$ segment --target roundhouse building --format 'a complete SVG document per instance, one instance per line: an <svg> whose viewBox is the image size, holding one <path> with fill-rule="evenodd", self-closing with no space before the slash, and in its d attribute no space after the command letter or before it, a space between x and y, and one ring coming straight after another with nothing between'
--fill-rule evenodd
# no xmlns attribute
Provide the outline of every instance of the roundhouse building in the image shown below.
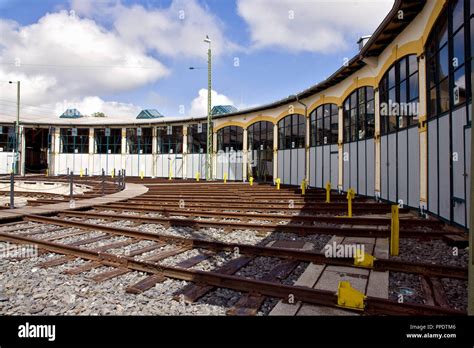
<svg viewBox="0 0 474 348"><path fill-rule="evenodd" d="M471 49L474 36L474 0L436 1L396 0L392 9L373 34L360 40L360 51L327 79L299 93L273 103L241 111L225 108L214 117L213 174L214 179L248 180L251 175L256 181L272 182L278 177L283 184L299 185L306 177L311 187L325 187L328 181L334 190L346 191L352 187L357 194L378 198L422 210L465 228L469 228L470 158L473 54ZM123 123L107 118L68 117L31 122L26 117L21 119L21 141L19 147L22 174L48 169L50 175L60 175L72 170L75 174L94 175L125 169L130 176L194 178L198 172L201 178L205 178L206 118L163 117L155 110L144 110L133 122ZM14 155L15 133L13 117L2 116L0 139L0 173L10 172Z"/></svg>

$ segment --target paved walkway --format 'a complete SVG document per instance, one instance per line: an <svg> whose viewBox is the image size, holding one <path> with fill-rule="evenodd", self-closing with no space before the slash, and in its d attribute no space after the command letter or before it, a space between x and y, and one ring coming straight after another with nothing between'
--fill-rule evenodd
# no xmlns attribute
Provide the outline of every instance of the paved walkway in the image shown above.
<svg viewBox="0 0 474 348"><path fill-rule="evenodd" d="M60 211L77 209L90 207L96 205L118 202L141 195L147 192L148 188L144 185L131 183L127 183L126 188L122 191L100 197L80 200L75 200L75 206L71 208L69 200L67 200L63 203L50 204L32 207L25 206L21 208L0 210L0 221L14 219L32 214L37 215L49 214L56 213Z"/></svg>
<svg viewBox="0 0 474 348"><path fill-rule="evenodd" d="M340 281L349 281L351 286L368 296L384 298L388 298L389 272L381 272L372 270L353 267L335 266L322 265L311 263L309 265L294 285L304 286L320 290L327 290L336 293ZM335 315L360 315L357 313L339 308L305 304L298 302L294 304L289 304L280 300L270 313L270 315L303 316L310 315L314 316ZM379 259L384 259L388 258L388 238L382 238L341 237L335 236L328 242L331 246L333 242L337 244L363 244L365 247L365 251ZM324 253L324 247L321 252Z"/></svg>

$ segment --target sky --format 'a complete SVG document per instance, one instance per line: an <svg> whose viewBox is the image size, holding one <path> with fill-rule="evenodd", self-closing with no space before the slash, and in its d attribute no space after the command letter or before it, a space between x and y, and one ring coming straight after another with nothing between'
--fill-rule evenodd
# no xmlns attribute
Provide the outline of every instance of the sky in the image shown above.
<svg viewBox="0 0 474 348"><path fill-rule="evenodd" d="M43 119L56 118L68 108L77 108L84 116L101 111L111 118L133 120L141 109L156 109L165 116L204 116L207 112L207 44L203 40L209 34L212 51L212 105L230 104L242 109L269 103L299 92L327 78L358 51L357 41L360 36L372 34L392 7L394 0L113 0L0 0L0 116L14 116L16 112L16 87L8 81L21 81L21 114ZM190 71L189 66L198 68Z"/></svg>

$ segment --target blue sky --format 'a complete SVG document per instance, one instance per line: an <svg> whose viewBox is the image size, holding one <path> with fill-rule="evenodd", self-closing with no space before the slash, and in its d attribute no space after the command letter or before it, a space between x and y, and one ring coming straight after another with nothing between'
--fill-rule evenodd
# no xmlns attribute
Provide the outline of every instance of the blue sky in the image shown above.
<svg viewBox="0 0 474 348"><path fill-rule="evenodd" d="M357 51L356 41L362 35L372 33L392 6L393 1L369 0L235 0L171 0L163 1L101 0L97 1L83 0L24 0L16 1L0 0L0 82L16 78L23 81L25 111L36 117L56 113L70 103L91 113L94 108L111 116L128 118L140 108L156 108L165 115L172 116L202 114L206 97L198 92L207 87L206 44L201 40L207 32L213 41L213 87L215 103L233 102L239 109L271 102L302 90L326 78L341 66L344 58L353 56ZM5 84L0 83L4 97L0 98L0 114L11 115L14 95ZM105 66L118 67L127 59L133 60L130 68L114 70ZM188 70L189 66L204 67L198 70ZM21 61L20 67L11 64L17 59ZM237 59L240 66L233 66Z"/></svg>

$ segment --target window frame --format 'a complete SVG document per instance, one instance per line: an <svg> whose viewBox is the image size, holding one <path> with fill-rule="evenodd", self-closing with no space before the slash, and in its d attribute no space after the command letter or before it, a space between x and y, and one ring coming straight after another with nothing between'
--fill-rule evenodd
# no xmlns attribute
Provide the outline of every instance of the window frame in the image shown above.
<svg viewBox="0 0 474 348"><path fill-rule="evenodd" d="M338 144L338 121L339 109L337 104L331 103L327 103L319 106L313 110L310 114L310 147L320 146L325 145ZM329 107L329 114L325 114L325 112ZM325 143L324 140L325 136L328 139ZM321 122L322 128L318 126ZM335 115L336 122L333 121ZM330 126L327 129L326 126Z"/></svg>

